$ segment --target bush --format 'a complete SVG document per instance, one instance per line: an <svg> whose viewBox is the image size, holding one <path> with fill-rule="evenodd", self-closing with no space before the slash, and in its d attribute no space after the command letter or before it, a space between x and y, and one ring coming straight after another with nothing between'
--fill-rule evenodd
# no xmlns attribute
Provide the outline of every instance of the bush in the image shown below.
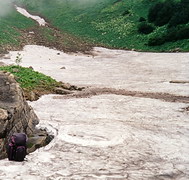
<svg viewBox="0 0 189 180"><path fill-rule="evenodd" d="M183 27L179 30L177 32L176 37L178 40L187 39L189 38L189 26L184 26L186 27Z"/></svg>
<svg viewBox="0 0 189 180"><path fill-rule="evenodd" d="M122 16L125 16L130 14L130 11L129 10L125 10L122 14Z"/></svg>
<svg viewBox="0 0 189 180"><path fill-rule="evenodd" d="M151 46L156 46L164 44L166 41L166 40L164 36L160 37L154 37L149 39L148 41L148 45Z"/></svg>
<svg viewBox="0 0 189 180"><path fill-rule="evenodd" d="M161 2L157 3L149 9L148 16L148 20L149 22L153 22L157 19L160 8L161 10L163 6L163 3L159 3Z"/></svg>
<svg viewBox="0 0 189 180"><path fill-rule="evenodd" d="M171 19L175 12L176 4L174 1L170 0L166 0L165 2L160 2L156 4L152 7L149 10L148 16L148 20L149 22L153 22L154 24L158 26L162 26L168 23L170 19Z"/></svg>
<svg viewBox="0 0 189 180"><path fill-rule="evenodd" d="M139 24L138 27L138 32L142 34L148 34L152 32L153 32L154 28L151 24L144 22L143 22Z"/></svg>
<svg viewBox="0 0 189 180"><path fill-rule="evenodd" d="M151 46L156 46L161 45L167 42L171 42L179 40L188 39L189 39L189 26L182 25L184 26L180 26L175 28L168 29L166 34L165 35L153 37L148 40L148 45Z"/></svg>
<svg viewBox="0 0 189 180"><path fill-rule="evenodd" d="M174 17L173 15L169 22L168 26L169 28L172 27L176 27L177 25L184 24L188 22L189 22L189 13L188 9L180 9L180 11L174 14Z"/></svg>
<svg viewBox="0 0 189 180"><path fill-rule="evenodd" d="M143 17L140 17L139 20L139 22L143 22L147 20Z"/></svg>

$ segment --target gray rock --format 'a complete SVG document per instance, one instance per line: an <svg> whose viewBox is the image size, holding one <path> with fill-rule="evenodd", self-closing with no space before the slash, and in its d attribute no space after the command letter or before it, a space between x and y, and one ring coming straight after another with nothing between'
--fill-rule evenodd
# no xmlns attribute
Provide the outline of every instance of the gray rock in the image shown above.
<svg viewBox="0 0 189 180"><path fill-rule="evenodd" d="M26 133L28 137L35 136L36 130L36 126L39 122L38 118L31 107L28 104L24 98L22 89L21 89L19 85L15 80L14 76L12 74L0 71L0 159L4 158L6 155L6 146L9 138L13 133L18 132L16 133L22 132Z"/></svg>
<svg viewBox="0 0 189 180"><path fill-rule="evenodd" d="M62 83L62 88L69 90L71 89L71 85L68 83Z"/></svg>
<svg viewBox="0 0 189 180"><path fill-rule="evenodd" d="M6 110L2 109L0 109L0 124L2 120L6 120L8 117L8 112Z"/></svg>
<svg viewBox="0 0 189 180"><path fill-rule="evenodd" d="M59 88L55 88L54 91L58 94L67 95L65 94L69 94L73 93L69 90L61 88L57 87Z"/></svg>

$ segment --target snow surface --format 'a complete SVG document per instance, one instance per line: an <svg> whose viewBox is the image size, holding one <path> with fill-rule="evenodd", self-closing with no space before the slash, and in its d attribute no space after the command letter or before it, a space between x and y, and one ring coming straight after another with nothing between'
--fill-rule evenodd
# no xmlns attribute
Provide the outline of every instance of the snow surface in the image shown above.
<svg viewBox="0 0 189 180"><path fill-rule="evenodd" d="M39 127L45 128L56 137L52 141L48 146L39 149L33 153L29 154L25 162L10 162L6 159L0 161L0 179L5 180L52 180L75 179L107 179L148 180L146 179L159 180L171 179L178 180L189 180L189 158L188 154L189 144L189 116L188 112L184 110L189 104L170 102L156 99L108 94L104 94L83 98L67 97L59 95L47 95L43 96L37 101L29 103L34 109L40 120ZM92 55L76 54L69 54L45 47L30 45L25 47L24 50L20 52L22 56L22 65L27 67L32 66L36 70L51 76L57 80L83 86L104 87L143 92L157 92L189 96L189 88L188 83L183 84L179 83L168 83L171 81L189 81L189 53L144 53L129 51L111 50L98 47L94 48ZM27 11L21 8L17 7L18 12L26 16L37 20L40 25L45 25L45 21L39 17L30 15ZM2 61L7 64L14 64L18 52L11 51Z"/></svg>
<svg viewBox="0 0 189 180"><path fill-rule="evenodd" d="M47 24L45 20L44 19L40 17L35 15L31 15L31 14L27 12L28 11L23 8L19 7L15 5L16 10L21 14L36 21L37 21L40 26L45 26Z"/></svg>
<svg viewBox="0 0 189 180"><path fill-rule="evenodd" d="M22 59L21 65L27 67L31 66L36 70L52 77L60 81L67 82L76 85L83 86L104 87L129 90L133 91L152 92L156 92L169 93L179 95L189 95L189 83L168 83L171 81L181 80L182 81L189 81L189 53L149 53L106 49L98 47L94 48L93 55L75 54L69 54L45 47L33 45L28 45L20 52ZM12 51L6 56L12 58L1 60L5 63L10 64L14 63L18 52L16 51Z"/></svg>
<svg viewBox="0 0 189 180"><path fill-rule="evenodd" d="M185 103L166 102L162 100L139 97L134 97L119 95L105 94L82 98L68 97L57 95L47 95L43 96L37 101L29 103L34 109L40 120L39 127L46 128L51 133L55 135L54 140L48 145L27 156L27 161L19 163L6 160L0 161L0 179L36 179L42 180L51 179L126 179L131 180L154 179L164 179L185 180L189 179L189 158L188 154L189 144L189 114L183 109L189 105ZM188 84L172 84L168 82L171 80L189 80L188 67L189 62L188 53L144 53L96 48L93 51L93 55L75 54L69 54L45 47L29 45L31 46L25 46L24 50L20 52L22 57L22 65L27 67L31 66L36 70L44 73L53 77L57 80L83 86L119 88L144 92L164 92L179 95L188 95L189 91ZM2 61L8 64L14 63L17 52L11 51Z"/></svg>

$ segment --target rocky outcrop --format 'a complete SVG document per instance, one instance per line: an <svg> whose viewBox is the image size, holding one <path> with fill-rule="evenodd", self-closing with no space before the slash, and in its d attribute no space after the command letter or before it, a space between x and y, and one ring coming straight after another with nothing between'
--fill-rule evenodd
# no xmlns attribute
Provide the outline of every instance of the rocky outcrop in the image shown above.
<svg viewBox="0 0 189 180"><path fill-rule="evenodd" d="M0 70L0 159L4 158L6 155L6 147L8 138L14 133L17 132L22 132L26 133L29 138L29 139L35 137L39 137L44 139L43 144L44 146L44 142L47 136L47 133L43 134L45 135L38 136L39 131L35 128L39 121L38 117L36 115L33 110L28 104L24 98L22 89L21 89L19 85L15 80L14 76L11 74L7 72L1 72ZM35 149L35 144L33 144L29 146L31 147L33 152L37 147ZM40 142L39 138L34 142Z"/></svg>

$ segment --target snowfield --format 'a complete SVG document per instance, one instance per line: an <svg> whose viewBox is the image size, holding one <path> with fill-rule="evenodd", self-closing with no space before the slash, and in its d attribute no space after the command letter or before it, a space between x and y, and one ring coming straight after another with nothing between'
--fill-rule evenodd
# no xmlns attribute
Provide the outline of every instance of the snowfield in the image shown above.
<svg viewBox="0 0 189 180"><path fill-rule="evenodd" d="M29 103L34 109L40 120L39 127L48 129L49 133L56 135L53 141L47 146L39 149L33 153L29 154L25 162L10 162L6 159L0 161L0 179L10 180L14 179L19 180L25 179L34 180L90 179L126 179L130 180L163 179L185 180L189 179L189 158L188 154L189 144L189 112L187 111L189 90L189 53L144 53L128 51L112 50L101 48L94 48L92 55L76 54L69 54L45 47L40 46L28 45L20 52L22 57L22 66L28 67L31 66L36 70L53 77L59 81L67 82L75 85L97 89L107 88L117 90L121 89L127 91L136 91L140 95L134 96L119 94L94 93L87 96L82 95L78 96L44 95L37 101ZM182 96L186 98L186 101L174 102L164 99L142 96L146 92L155 94L159 93L163 94L166 93L173 97ZM10 64L14 63L17 52L10 52L5 58L0 60L6 64ZM170 83L170 81L181 81L187 83Z"/></svg>

